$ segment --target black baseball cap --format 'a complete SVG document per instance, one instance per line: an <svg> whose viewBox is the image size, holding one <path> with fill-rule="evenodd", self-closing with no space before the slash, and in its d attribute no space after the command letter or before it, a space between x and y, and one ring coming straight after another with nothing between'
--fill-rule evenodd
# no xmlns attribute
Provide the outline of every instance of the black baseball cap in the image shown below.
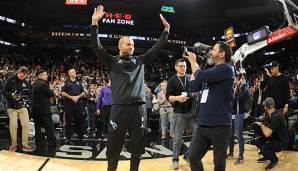
<svg viewBox="0 0 298 171"><path fill-rule="evenodd" d="M279 67L280 66L278 62L277 61L273 61L271 62L270 62L269 66L270 68L278 66Z"/></svg>

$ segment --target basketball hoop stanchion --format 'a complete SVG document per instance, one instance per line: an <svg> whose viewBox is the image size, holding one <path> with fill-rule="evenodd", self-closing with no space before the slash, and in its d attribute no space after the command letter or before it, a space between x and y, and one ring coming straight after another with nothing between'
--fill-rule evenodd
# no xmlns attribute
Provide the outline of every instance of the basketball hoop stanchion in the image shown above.
<svg viewBox="0 0 298 171"><path fill-rule="evenodd" d="M242 63L246 58L249 55L261 49L270 45L275 44L284 40L290 39L298 34L298 7L290 0L277 0L282 4L284 11L285 16L288 22L288 26L287 26L269 34L266 40L260 41L256 43L252 44L245 43L236 51L232 57L232 62L236 65L238 62L240 66L240 70L244 70ZM292 7L297 12L295 13L290 13L288 7L288 5Z"/></svg>

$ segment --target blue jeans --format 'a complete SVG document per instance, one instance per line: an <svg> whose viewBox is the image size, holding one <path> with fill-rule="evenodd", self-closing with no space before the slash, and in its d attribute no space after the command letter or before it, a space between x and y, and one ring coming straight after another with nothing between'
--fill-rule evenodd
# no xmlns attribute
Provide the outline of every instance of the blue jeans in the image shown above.
<svg viewBox="0 0 298 171"><path fill-rule="evenodd" d="M235 144L234 140L234 136L236 133L236 138L238 139L239 145L239 158L243 158L244 150L244 141L243 134L244 120L245 114L243 113L244 114L239 114L235 116L235 118L232 123L231 133L230 140L229 150L230 154L233 154L234 148L234 144Z"/></svg>
<svg viewBox="0 0 298 171"><path fill-rule="evenodd" d="M170 132L170 134L174 134L174 127L175 121L173 109L172 107L161 107L160 110L160 115L161 125L162 135L165 135L166 133L166 131ZM170 125L170 131L168 131L168 129L167 131L168 125Z"/></svg>

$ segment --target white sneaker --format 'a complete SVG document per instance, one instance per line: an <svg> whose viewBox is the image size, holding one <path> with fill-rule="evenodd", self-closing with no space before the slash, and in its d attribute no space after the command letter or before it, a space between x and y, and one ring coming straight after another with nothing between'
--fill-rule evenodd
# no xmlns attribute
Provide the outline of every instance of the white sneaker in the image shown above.
<svg viewBox="0 0 298 171"><path fill-rule="evenodd" d="M178 170L179 169L179 165L178 161L173 161L173 167L172 165L173 169L174 170Z"/></svg>

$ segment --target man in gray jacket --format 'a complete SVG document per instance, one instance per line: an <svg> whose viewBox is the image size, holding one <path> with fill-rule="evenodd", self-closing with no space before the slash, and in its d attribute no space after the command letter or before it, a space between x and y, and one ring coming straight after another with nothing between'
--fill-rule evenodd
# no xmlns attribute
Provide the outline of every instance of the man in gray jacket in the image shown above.
<svg viewBox="0 0 298 171"><path fill-rule="evenodd" d="M120 155L125 139L127 129L131 137L130 145L131 161L130 171L137 171L139 167L140 159L144 151L144 136L146 124L145 118L146 110L145 85L144 78L144 66L152 61L159 53L163 47L168 37L170 26L168 22L160 15L161 20L165 28L160 38L153 47L144 54L137 56L133 56L134 48L134 42L130 37L126 36L121 38L118 43L119 55L115 56L110 55L102 46L98 37L98 22L105 14L103 6L95 8L92 18L91 35L91 41L94 52L98 58L107 65L111 73L112 89L113 93L112 94L113 102L109 124L107 149L108 171L116 171Z"/></svg>

